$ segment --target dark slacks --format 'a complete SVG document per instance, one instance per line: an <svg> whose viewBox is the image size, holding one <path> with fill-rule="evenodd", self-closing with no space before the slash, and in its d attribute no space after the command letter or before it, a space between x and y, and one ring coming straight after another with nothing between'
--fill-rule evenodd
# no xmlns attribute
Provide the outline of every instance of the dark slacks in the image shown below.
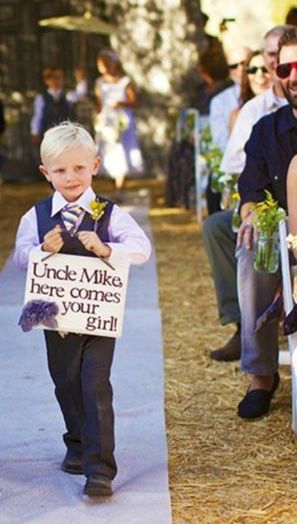
<svg viewBox="0 0 297 524"><path fill-rule="evenodd" d="M209 175L206 190L206 197L208 214L209 216L213 214L222 210L221 207L221 193L214 193L211 188L211 175Z"/></svg>
<svg viewBox="0 0 297 524"><path fill-rule="evenodd" d="M237 262L235 254L236 242L236 235L232 230L231 222L232 220L232 211L222 211L210 215L205 221L203 225L203 236L204 244L212 270L215 286L219 316L222 324L237 323L241 323L241 316L239 306L237 290Z"/></svg>
<svg viewBox="0 0 297 524"><path fill-rule="evenodd" d="M110 375L115 343L115 338L79 335L71 333L62 338L57 332L45 330L49 372L55 385L55 393L63 415L67 431L64 435L64 441L68 449L76 453L81 453L84 474L97 473L103 474L113 479L117 471L114 455L114 414L112 404L112 387L110 381Z"/></svg>

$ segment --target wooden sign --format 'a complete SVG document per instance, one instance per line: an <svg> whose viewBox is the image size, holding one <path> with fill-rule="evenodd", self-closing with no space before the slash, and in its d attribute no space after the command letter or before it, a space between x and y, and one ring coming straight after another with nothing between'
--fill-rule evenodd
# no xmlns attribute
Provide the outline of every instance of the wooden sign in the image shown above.
<svg viewBox="0 0 297 524"><path fill-rule="evenodd" d="M44 260L47 253L33 250L30 255L26 281L25 304L33 300L41 300L56 303L59 310L56 316L57 324L57 331L95 335L100 336L117 337L121 336L129 269L129 263L122 258L113 256L112 263L114 269L107 266L103 261L96 257L92 257L61 254L55 254ZM40 324L36 327L47 329L44 325Z"/></svg>

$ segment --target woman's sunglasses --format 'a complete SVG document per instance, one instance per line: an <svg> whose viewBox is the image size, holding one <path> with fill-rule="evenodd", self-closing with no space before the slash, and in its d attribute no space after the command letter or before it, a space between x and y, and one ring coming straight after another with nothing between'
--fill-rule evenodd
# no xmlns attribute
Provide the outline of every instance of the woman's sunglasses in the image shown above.
<svg viewBox="0 0 297 524"><path fill-rule="evenodd" d="M293 69L297 69L297 61L295 62L291 62L280 64L276 67L276 73L279 78L284 79L288 78L289 77L292 70Z"/></svg>
<svg viewBox="0 0 297 524"><path fill-rule="evenodd" d="M268 71L266 67L264 66L247 66L245 70L247 74L253 75L257 74L258 70L259 70L264 74L268 73Z"/></svg>
<svg viewBox="0 0 297 524"><path fill-rule="evenodd" d="M244 61L241 61L241 62L230 64L228 64L228 68L232 70L236 69L240 66L244 65Z"/></svg>

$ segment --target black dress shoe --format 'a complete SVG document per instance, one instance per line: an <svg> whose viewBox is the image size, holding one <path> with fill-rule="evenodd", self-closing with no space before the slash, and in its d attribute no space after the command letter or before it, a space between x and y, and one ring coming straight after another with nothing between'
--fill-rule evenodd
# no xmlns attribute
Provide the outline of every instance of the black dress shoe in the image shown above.
<svg viewBox="0 0 297 524"><path fill-rule="evenodd" d="M217 361L230 361L239 360L241 355L241 344L240 329L238 328L237 330L228 342L223 346L217 349L210 352L210 358Z"/></svg>
<svg viewBox="0 0 297 524"><path fill-rule="evenodd" d="M84 494L92 497L105 496L111 496L112 494L111 480L106 477L99 474L92 474L87 477L87 480L84 489Z"/></svg>
<svg viewBox="0 0 297 524"><path fill-rule="evenodd" d="M73 452L74 451L67 450L65 457L61 465L61 468L64 472L72 474L83 474L81 454Z"/></svg>
<svg viewBox="0 0 297 524"><path fill-rule="evenodd" d="M278 372L277 371L274 375L273 385L270 391L262 389L249 390L243 399L238 406L238 416L245 419L252 419L256 418L261 417L268 413L273 395L279 385L280 379Z"/></svg>

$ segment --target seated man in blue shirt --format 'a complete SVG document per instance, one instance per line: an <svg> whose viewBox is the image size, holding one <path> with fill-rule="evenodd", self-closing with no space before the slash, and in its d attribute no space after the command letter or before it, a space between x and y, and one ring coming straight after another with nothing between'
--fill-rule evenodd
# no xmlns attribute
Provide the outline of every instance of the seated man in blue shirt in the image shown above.
<svg viewBox="0 0 297 524"><path fill-rule="evenodd" d="M269 411L270 403L279 382L279 376L277 371L278 361L278 330L279 320L277 316L257 326L257 321L264 312L269 310L281 282L280 273L258 273L253 268L253 254L254 250L253 235L253 204L265 200L265 190L270 191L281 207L287 209L286 182L288 167L297 150L297 27L292 27L285 32L279 41L278 62L276 72L281 81L283 92L289 103L274 113L262 118L257 122L245 147L246 157L245 168L239 179L239 190L241 198L241 210L242 224L239 230L237 242L238 276L238 292L241 311L241 344L242 350L241 369L251 375L251 385L238 407L238 416L250 419L262 416Z"/></svg>

